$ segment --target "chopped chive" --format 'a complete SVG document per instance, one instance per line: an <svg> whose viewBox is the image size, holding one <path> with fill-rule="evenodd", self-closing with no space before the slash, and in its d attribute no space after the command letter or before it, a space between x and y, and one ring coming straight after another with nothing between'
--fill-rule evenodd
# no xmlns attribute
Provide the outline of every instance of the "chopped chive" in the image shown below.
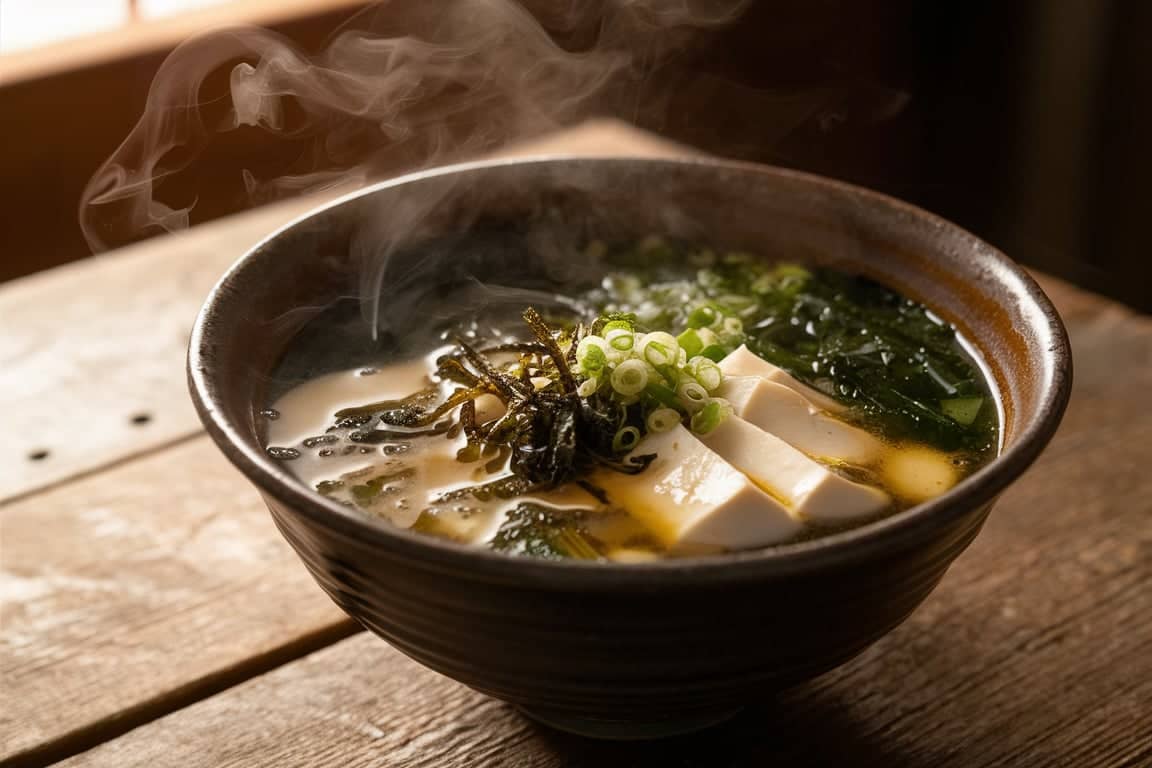
<svg viewBox="0 0 1152 768"><path fill-rule="evenodd" d="M710 306L705 305L697 308L690 313L687 319L686 323L689 329L693 329L706 328L711 326L715 323L719 316L718 312Z"/></svg>
<svg viewBox="0 0 1152 768"><path fill-rule="evenodd" d="M698 383L694 380L688 380L681 383L677 388L677 394L683 404L690 412L694 412L702 408L709 400L708 392Z"/></svg>
<svg viewBox="0 0 1152 768"><path fill-rule="evenodd" d="M675 391L661 383L650 381L649 385L645 388L645 393L657 402L665 406L673 409L682 407Z"/></svg>
<svg viewBox="0 0 1152 768"><path fill-rule="evenodd" d="M612 388L621 395L628 396L637 395L645 389L649 380L648 367L640 360L631 359L623 362L612 371L610 379Z"/></svg>
<svg viewBox="0 0 1152 768"><path fill-rule="evenodd" d="M631 333L634 329L634 324L626 320L616 319L618 320L612 320L604 324L601 333L606 336L613 330L623 330Z"/></svg>
<svg viewBox="0 0 1152 768"><path fill-rule="evenodd" d="M708 402L696 413L691 418L691 430L698 434L707 434L713 430L729 415L731 408L727 401L717 398Z"/></svg>
<svg viewBox="0 0 1152 768"><path fill-rule="evenodd" d="M695 329L689 328L680 334L677 338L679 345L689 358L697 356L703 348L704 345L699 335Z"/></svg>
<svg viewBox="0 0 1152 768"><path fill-rule="evenodd" d="M635 336L632 331L618 328L605 331L605 338L609 346L613 349L622 352L626 352L633 349L635 342Z"/></svg>
<svg viewBox="0 0 1152 768"><path fill-rule="evenodd" d="M716 362L704 356L697 356L688 361L686 369L707 392L712 393L720 387L723 379L723 374Z"/></svg>
<svg viewBox="0 0 1152 768"><path fill-rule="evenodd" d="M700 355L715 362L719 362L727 355L727 351L722 346L715 344L703 348L700 353Z"/></svg>
<svg viewBox="0 0 1152 768"><path fill-rule="evenodd" d="M681 421L681 416L679 412L673 408L661 407L651 412L646 421L649 431L657 433L668 431Z"/></svg>
<svg viewBox="0 0 1152 768"><path fill-rule="evenodd" d="M597 377L593 376L581 383L577 389L577 393L579 397L586 398L591 397L599 389L600 381Z"/></svg>
<svg viewBox="0 0 1152 768"><path fill-rule="evenodd" d="M627 452L634 448L641 438L641 434L638 428L632 426L628 426L619 430L614 437L612 447L614 452L619 453Z"/></svg>

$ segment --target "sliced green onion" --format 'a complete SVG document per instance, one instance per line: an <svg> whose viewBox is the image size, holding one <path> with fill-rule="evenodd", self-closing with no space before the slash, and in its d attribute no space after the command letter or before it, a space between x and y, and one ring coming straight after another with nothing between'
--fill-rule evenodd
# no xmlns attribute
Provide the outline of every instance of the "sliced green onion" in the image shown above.
<svg viewBox="0 0 1152 768"><path fill-rule="evenodd" d="M635 342L635 335L631 330L623 328L615 328L605 331L605 339L609 347L617 351L624 352L633 349Z"/></svg>
<svg viewBox="0 0 1152 768"><path fill-rule="evenodd" d="M716 362L704 356L695 356L689 360L686 366L687 372L694 377L701 386L710 393L716 391L720 386L723 380L723 374Z"/></svg>
<svg viewBox="0 0 1152 768"><path fill-rule="evenodd" d="M682 382L677 388L677 394L681 401L688 411L693 412L697 411L705 406L710 399L707 391L698 383L695 380L689 379Z"/></svg>
<svg viewBox="0 0 1152 768"><path fill-rule="evenodd" d="M647 366L641 360L631 359L621 363L612 371L610 379L612 387L618 394L626 396L637 395L644 390L648 383L649 373Z"/></svg>
<svg viewBox="0 0 1152 768"><path fill-rule="evenodd" d="M776 278L773 274L769 273L758 277L751 283L749 287L752 292L759 295L770 293L775 286L776 282Z"/></svg>
<svg viewBox="0 0 1152 768"><path fill-rule="evenodd" d="M635 331L633 323L627 320L619 319L606 322L601 330L601 332L606 338L611 330L625 330L631 332Z"/></svg>
<svg viewBox="0 0 1152 768"><path fill-rule="evenodd" d="M730 404L725 400L718 398L709 401L691 417L691 430L698 434L706 434L712 431L729 416L732 411Z"/></svg>
<svg viewBox="0 0 1152 768"><path fill-rule="evenodd" d="M719 344L719 337L711 328L702 328L697 330L697 334L699 338L703 348Z"/></svg>
<svg viewBox="0 0 1152 768"><path fill-rule="evenodd" d="M674 390L658 382L650 382L645 391L648 395L658 402L667 407L675 409L682 406Z"/></svg>
<svg viewBox="0 0 1152 768"><path fill-rule="evenodd" d="M720 362L729 352L723 347L717 344L713 344L706 347L701 351L700 355L715 362Z"/></svg>
<svg viewBox="0 0 1152 768"><path fill-rule="evenodd" d="M608 362L608 357L605 350L606 344L602 337L590 335L583 338L577 346L576 355L577 364L580 371L590 374L595 374L602 370Z"/></svg>
<svg viewBox="0 0 1152 768"><path fill-rule="evenodd" d="M791 278L801 280L805 280L811 277L811 272L800 265L788 263L777 264L774 270L775 274L782 278Z"/></svg>
<svg viewBox="0 0 1152 768"><path fill-rule="evenodd" d="M673 408L661 407L651 412L648 416L646 422L649 431L656 433L668 431L680 423L681 417L680 413Z"/></svg>
<svg viewBox="0 0 1152 768"><path fill-rule="evenodd" d="M712 307L705 305L697 308L690 313L687 319L686 323L689 329L693 329L706 328L712 326L719 318L719 313Z"/></svg>
<svg viewBox="0 0 1152 768"><path fill-rule="evenodd" d="M738 335L743 336L743 326L742 321L735 317L727 317L723 319L722 329L722 333L735 336Z"/></svg>
<svg viewBox="0 0 1152 768"><path fill-rule="evenodd" d="M671 334L664 332L656 332L645 334L639 342L637 352L641 358L656 367L672 364L677 361L679 350L679 343Z"/></svg>
<svg viewBox="0 0 1152 768"><path fill-rule="evenodd" d="M591 397L598 389L600 385L600 379L594 376L587 379L580 384L577 389L577 393L579 397L586 398Z"/></svg>
<svg viewBox="0 0 1152 768"><path fill-rule="evenodd" d="M696 329L688 328L676 338L682 350L690 357L697 356L704 346Z"/></svg>
<svg viewBox="0 0 1152 768"><path fill-rule="evenodd" d="M640 430L633 426L628 426L621 429L614 435L612 448L614 452L619 453L630 451L640 441L641 435Z"/></svg>

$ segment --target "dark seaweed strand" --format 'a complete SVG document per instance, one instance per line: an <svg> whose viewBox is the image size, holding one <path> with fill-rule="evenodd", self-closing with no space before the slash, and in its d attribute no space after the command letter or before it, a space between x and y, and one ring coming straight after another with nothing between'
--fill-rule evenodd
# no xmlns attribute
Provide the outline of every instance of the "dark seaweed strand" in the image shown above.
<svg viewBox="0 0 1152 768"><path fill-rule="evenodd" d="M465 402L469 402L482 395L490 392L488 387L483 385L469 389L457 389L442 403L433 410L425 412L411 422L411 426L420 427L427 426Z"/></svg>
<svg viewBox="0 0 1152 768"><path fill-rule="evenodd" d="M575 346L588 327L580 324L570 331L554 332L533 307L524 311L524 320L534 335L535 341L491 347L482 352L460 339L455 350L437 360L440 380L465 384L433 409L415 409L416 394L402 401L388 401L345 411L355 417L353 442L370 443L422 434L464 433L468 444L458 452L458 460L471 462L486 458L485 467L491 474L507 463L513 475L448 493L439 502L470 496L480 499L513 497L580 479L597 466L628 474L641 472L655 456L649 455L628 459L616 454L611 439L620 425L630 418L627 409L607 398L581 399L577 393L577 380L571 369ZM505 414L482 424L477 422L476 398L488 393L496 396L505 406ZM507 371L493 363L486 352L518 351L521 359ZM403 432L379 428L394 413L402 416L405 429L422 428L422 432ZM530 380L534 375L548 376L554 384L537 390ZM458 407L460 412L455 420L443 418ZM603 494L590 491L603 500ZM566 351L560 343L571 345Z"/></svg>
<svg viewBox="0 0 1152 768"><path fill-rule="evenodd" d="M377 401L363 405L338 410L334 415L337 420L342 420L350 418L371 417L382 411L395 410L420 407L435 397L436 391L434 387L427 387L398 400Z"/></svg>
<svg viewBox="0 0 1152 768"><path fill-rule="evenodd" d="M508 342L482 348L478 350L481 354L488 355L513 352L520 354L543 354L547 351L546 347L538 342L531 341L527 342Z"/></svg>
<svg viewBox="0 0 1152 768"><path fill-rule="evenodd" d="M456 343L466 359L476 370L479 376L507 400L530 397L532 388L514 378L498 370L487 357L480 353L462 340L458 339Z"/></svg>
<svg viewBox="0 0 1152 768"><path fill-rule="evenodd" d="M456 382L470 388L480 386L482 383L479 377L460 363L460 360L447 356L438 361L437 375L443 380Z"/></svg>
<svg viewBox="0 0 1152 768"><path fill-rule="evenodd" d="M570 344L566 360L570 370L576 367L577 363L577 352L578 342L583 339L588 332L588 328L581 322L574 327L571 335Z"/></svg>
<svg viewBox="0 0 1152 768"><path fill-rule="evenodd" d="M481 436L476 421L476 413L475 400L466 400L460 407L460 411L459 422L465 435L469 442L480 442Z"/></svg>
<svg viewBox="0 0 1152 768"><path fill-rule="evenodd" d="M566 393L575 393L577 386L575 379L569 367L564 353L560 348L555 338L538 311L529 306L523 313L523 318L538 340L547 349L547 353L556 366L562 390Z"/></svg>

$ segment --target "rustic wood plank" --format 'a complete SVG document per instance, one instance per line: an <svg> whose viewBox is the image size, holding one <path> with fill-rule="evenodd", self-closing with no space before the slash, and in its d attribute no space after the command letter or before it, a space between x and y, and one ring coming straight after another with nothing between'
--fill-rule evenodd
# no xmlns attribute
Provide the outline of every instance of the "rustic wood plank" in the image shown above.
<svg viewBox="0 0 1152 768"><path fill-rule="evenodd" d="M353 631L353 626L316 587L276 531L256 493L204 436L147 457L5 506L0 517L3 559L0 577L0 679L0 761L71 739L86 739L150 717L171 704L165 699L193 700L254 661L290 658Z"/></svg>
<svg viewBox="0 0 1152 768"><path fill-rule="evenodd" d="M148 241L85 261L15 280L0 287L0 420L7 438L0 443L0 501L193 434L201 429L187 394L183 366L191 324L206 294L227 267L247 249L276 228L314 205L316 200L297 200L198 227L185 233ZM48 452L42 459L31 459L37 451Z"/></svg>
<svg viewBox="0 0 1152 768"><path fill-rule="evenodd" d="M9 439L0 442L0 501L183 439L200 430L186 391L184 364L188 333L203 299L225 269L246 250L280 226L325 200L332 194L287 201L200 226L180 234L153 239L105 255L0 285L0 420ZM502 155L613 153L650 156L683 154L689 150L616 121L598 120L509 148ZM40 459L30 458L41 450L48 454ZM134 423L133 418L147 416L146 423Z"/></svg>
<svg viewBox="0 0 1152 768"><path fill-rule="evenodd" d="M65 766L399 766L839 765L892 766L1146 766L1152 763L1152 497L1152 474L1147 471L1152 435L1152 413L1144 403L1152 387L1152 321L1095 298L1055 284L1055 296L1080 302L1068 316L1078 368L1074 397L1063 428L1039 463L1005 495L979 539L953 567L939 589L910 620L852 663L705 734L654 744L604 744L561 735L531 724L507 708L419 667L373 637L362 634L164 718L70 760ZM1117 361L1124 361L1125 376L1115 375Z"/></svg>

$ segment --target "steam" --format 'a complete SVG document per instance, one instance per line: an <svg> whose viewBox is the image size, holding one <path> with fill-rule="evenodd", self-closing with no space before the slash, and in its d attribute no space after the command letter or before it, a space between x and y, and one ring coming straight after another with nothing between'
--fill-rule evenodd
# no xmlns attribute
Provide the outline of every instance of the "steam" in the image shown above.
<svg viewBox="0 0 1152 768"><path fill-rule="evenodd" d="M91 247L99 251L153 232L186 228L196 200L179 200L181 184L173 183L224 134L256 131L259 136L287 140L300 153L292 169L263 178L255 168L237 167L236 180L250 200L257 201L363 181L386 174L475 155L600 114L634 119L643 110L659 109L672 95L652 85L662 64L701 31L728 24L739 16L749 0L551 0L535 3L535 16L513 0L415 0L379 3L348 22L318 54L311 55L278 34L255 28L232 29L191 40L177 48L161 66L151 87L142 119L86 186L80 205L80 224ZM811 115L811 103L797 110L797 121ZM225 71L229 74L225 87L216 82Z"/></svg>

